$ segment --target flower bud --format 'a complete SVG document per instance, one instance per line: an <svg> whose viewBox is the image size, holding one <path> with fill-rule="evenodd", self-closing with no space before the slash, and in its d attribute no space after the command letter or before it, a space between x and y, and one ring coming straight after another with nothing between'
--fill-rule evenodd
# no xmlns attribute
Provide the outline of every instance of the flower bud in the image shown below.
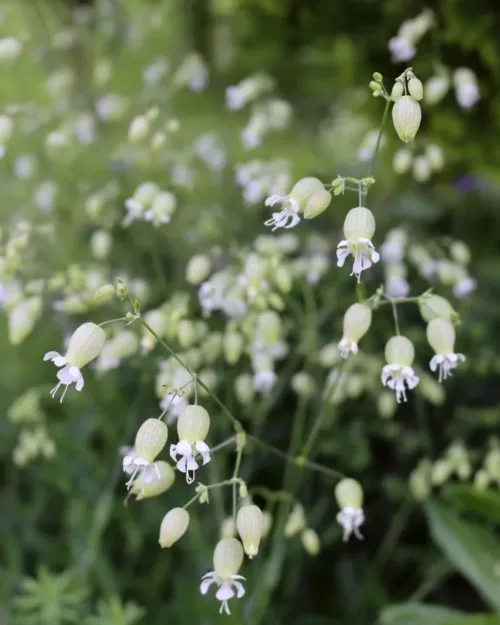
<svg viewBox="0 0 500 625"><path fill-rule="evenodd" d="M181 319L178 323L176 329L177 338L180 345L183 349L189 348L193 343L195 339L195 331L194 326L192 321L188 319Z"/></svg>
<svg viewBox="0 0 500 625"><path fill-rule="evenodd" d="M340 361L341 355L337 343L331 343L326 345L320 350L319 355L319 361L321 365L326 368L330 368L336 365Z"/></svg>
<svg viewBox="0 0 500 625"><path fill-rule="evenodd" d="M431 483L436 486L439 486L443 484L448 480L452 473L452 465L446 460L441 459L435 462L432 467L431 478Z"/></svg>
<svg viewBox="0 0 500 625"><path fill-rule="evenodd" d="M379 83L380 83L383 81L383 77L381 73L379 72L374 72L373 75L373 80Z"/></svg>
<svg viewBox="0 0 500 625"><path fill-rule="evenodd" d="M419 104L410 96L401 96L395 103L392 110L393 123L396 131L400 139L406 143L412 141L415 137L420 125L421 119L421 109Z"/></svg>
<svg viewBox="0 0 500 625"><path fill-rule="evenodd" d="M289 516L286 522L284 530L284 536L288 538L293 536L300 532L304 529L306 525L306 521L303 507L300 503L296 503Z"/></svg>
<svg viewBox="0 0 500 625"><path fill-rule="evenodd" d="M258 554L259 544L262 536L263 522L263 518L262 511L255 505L244 505L239 509L236 520L236 525L243 544L244 550L247 555L251 558Z"/></svg>
<svg viewBox="0 0 500 625"><path fill-rule="evenodd" d="M144 139L148 135L150 128L149 120L143 115L139 115L134 118L130 124L128 131L128 138L129 142L133 144L138 143Z"/></svg>
<svg viewBox="0 0 500 625"><path fill-rule="evenodd" d="M159 478L156 474L155 477L152 481L146 481L145 473L141 471L132 484L131 493L135 495L137 500L153 497L161 494L168 490L173 484L175 477L174 469L165 461L158 461L154 463L155 467L155 473L159 472Z"/></svg>
<svg viewBox="0 0 500 625"><path fill-rule="evenodd" d="M407 338L403 336L394 336L388 340L385 347L385 354L386 362L392 364L397 364L403 366L411 366L414 359L414 347L411 341Z"/></svg>
<svg viewBox="0 0 500 625"><path fill-rule="evenodd" d="M90 243L91 251L93 256L97 259L102 260L108 256L112 246L113 241L112 237L109 232L103 230L99 230L94 232L91 238Z"/></svg>
<svg viewBox="0 0 500 625"><path fill-rule="evenodd" d="M269 310L258 315L257 322L257 333L267 344L274 344L280 337L282 325L281 318L275 311Z"/></svg>
<svg viewBox="0 0 500 625"><path fill-rule="evenodd" d="M438 145L430 144L426 147L425 154L428 162L434 171L439 171L443 168L444 164L444 158L442 150Z"/></svg>
<svg viewBox="0 0 500 625"><path fill-rule="evenodd" d="M230 538L234 538L236 530L234 521L232 516L225 518L221 526L220 531L220 539Z"/></svg>
<svg viewBox="0 0 500 625"><path fill-rule="evenodd" d="M311 219L317 216L323 212L327 209L332 199L332 194L323 188L315 192L308 200L304 210L304 217L307 219Z"/></svg>
<svg viewBox="0 0 500 625"><path fill-rule="evenodd" d="M213 564L215 572L219 575L222 580L226 580L229 576L237 574L243 562L244 556L243 549L240 541L234 538L226 538L218 542L215 548L213 556Z"/></svg>
<svg viewBox="0 0 500 625"><path fill-rule="evenodd" d="M410 168L412 163L412 153L407 149L403 148L396 151L393 160L393 168L396 174L403 174L407 172Z"/></svg>
<svg viewBox="0 0 500 625"><path fill-rule="evenodd" d="M352 242L357 242L361 238L372 239L376 229L375 219L371 211L364 207L360 206L350 210L345 219L343 228L345 239Z"/></svg>
<svg viewBox="0 0 500 625"><path fill-rule="evenodd" d="M137 456L151 462L155 459L165 446L168 436L168 429L165 423L159 419L151 418L145 421L140 427L136 435L134 447Z"/></svg>
<svg viewBox="0 0 500 625"><path fill-rule="evenodd" d="M240 374L236 379L234 384L234 388L236 396L239 402L243 405L249 405L252 403L255 393L252 376L249 374Z"/></svg>
<svg viewBox="0 0 500 625"><path fill-rule="evenodd" d="M409 484L411 493L417 501L423 501L428 498L431 492L430 473L430 468L427 461L422 461L417 468L410 475Z"/></svg>
<svg viewBox="0 0 500 625"><path fill-rule="evenodd" d="M394 102L396 102L399 98L403 96L404 91L404 87L401 81L396 81L391 91L391 97Z"/></svg>
<svg viewBox="0 0 500 625"><path fill-rule="evenodd" d="M186 268L186 278L187 282L193 285L199 285L207 278L211 270L211 263L208 256L199 254L192 257L189 261Z"/></svg>
<svg viewBox="0 0 500 625"><path fill-rule="evenodd" d="M355 480L351 478L344 478L338 482L335 488L335 497L339 508L351 508L358 509L362 508L363 502L363 491L361 485Z"/></svg>
<svg viewBox="0 0 500 625"><path fill-rule="evenodd" d="M412 77L408 82L408 91L411 97L418 101L422 100L424 91L422 82L416 77Z"/></svg>
<svg viewBox="0 0 500 625"><path fill-rule="evenodd" d="M427 322L429 322L437 318L441 318L450 320L458 315L448 300L441 296L437 295L429 295L431 296L426 296L419 299L419 307L422 318Z"/></svg>
<svg viewBox="0 0 500 625"><path fill-rule="evenodd" d="M456 336L454 327L449 319L440 318L436 318L431 320L428 324L426 333L428 342L436 354L450 354L454 352L454 345Z"/></svg>
<svg viewBox="0 0 500 625"><path fill-rule="evenodd" d="M432 77L427 81L425 86L426 102L431 105L435 104L442 100L448 91L450 86L450 79L446 73L443 73Z"/></svg>
<svg viewBox="0 0 500 625"><path fill-rule="evenodd" d="M488 474L484 469L480 469L475 473L474 478L474 486L479 490L483 490L488 487L490 482L490 478Z"/></svg>
<svg viewBox="0 0 500 625"><path fill-rule="evenodd" d="M164 517L161 524L160 531L159 542L162 548L170 547L182 537L188 528L189 522L189 513L183 508L178 507L169 511Z"/></svg>
<svg viewBox="0 0 500 625"><path fill-rule="evenodd" d="M311 375L305 372L298 372L291 378L291 386L294 391L301 397L305 398L310 397L314 395L317 389L316 381Z"/></svg>
<svg viewBox="0 0 500 625"><path fill-rule="evenodd" d="M243 352L244 340L241 334L237 332L226 332L224 336L224 341L223 345L224 349L224 354L228 364L232 365L236 364L239 360Z"/></svg>
<svg viewBox="0 0 500 625"><path fill-rule="evenodd" d="M297 201L301 210L303 210L312 196L318 191L324 190L324 185L318 178L312 177L304 177L295 184L290 193L290 197Z"/></svg>
<svg viewBox="0 0 500 625"><path fill-rule="evenodd" d="M273 521L271 513L266 510L263 513L262 535L262 539L268 536L271 528L272 526L272 521Z"/></svg>
<svg viewBox="0 0 500 625"><path fill-rule="evenodd" d="M115 286L111 284L106 284L101 287L95 292L94 297L97 300L105 300L114 295L115 295L116 291Z"/></svg>
<svg viewBox="0 0 500 625"><path fill-rule="evenodd" d="M413 175L416 181L422 183L426 182L430 178L431 174L431 167L429 162L425 156L420 155L415 158L413 162Z"/></svg>
<svg viewBox="0 0 500 625"><path fill-rule="evenodd" d="M182 410L178 418L177 425L177 429L179 440L187 440L191 442L204 441L208 433L210 426L210 417L207 411L202 407L198 405L189 405Z"/></svg>
<svg viewBox="0 0 500 625"><path fill-rule="evenodd" d="M11 117L4 115L0 115L0 145L5 144L10 138L13 132L14 128L14 123Z"/></svg>
<svg viewBox="0 0 500 625"><path fill-rule="evenodd" d="M347 338L351 342L357 343L366 333L371 325L372 317L372 311L368 306L359 303L355 303L348 308L344 316L343 325L343 330L344 338Z"/></svg>
<svg viewBox="0 0 500 625"><path fill-rule="evenodd" d="M66 354L66 358L69 364L80 369L98 356L104 346L105 338L104 330L99 326L91 322L87 322L79 326L71 336Z"/></svg>
<svg viewBox="0 0 500 625"><path fill-rule="evenodd" d="M389 419L393 417L396 411L397 407L397 401L394 393L389 391L383 391L377 399L377 408L380 416L385 419Z"/></svg>
<svg viewBox="0 0 500 625"><path fill-rule="evenodd" d="M9 342L13 345L18 345L30 334L41 314L42 310L42 301L40 297L36 296L22 300L10 309L8 313L8 332Z"/></svg>
<svg viewBox="0 0 500 625"><path fill-rule="evenodd" d="M470 262L471 256L470 250L466 244L461 241L454 241L450 247L450 254L454 261L462 265L466 265Z"/></svg>
<svg viewBox="0 0 500 625"><path fill-rule="evenodd" d="M304 548L307 554L311 556L317 556L320 551L320 541L318 536L316 532L311 528L306 528L301 535L301 541Z"/></svg>

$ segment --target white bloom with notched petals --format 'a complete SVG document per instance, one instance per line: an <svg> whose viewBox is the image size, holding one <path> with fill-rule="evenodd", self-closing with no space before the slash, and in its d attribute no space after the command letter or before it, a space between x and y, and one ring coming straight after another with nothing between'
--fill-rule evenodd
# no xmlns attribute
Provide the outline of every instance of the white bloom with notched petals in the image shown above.
<svg viewBox="0 0 500 625"><path fill-rule="evenodd" d="M397 335L391 338L387 343L385 349L385 356L388 364L383 367L381 376L382 384L394 390L396 394L396 398L398 403L402 400L407 402L406 392L406 388L411 390L417 386L420 380L413 370L412 366L414 358L414 348L412 342L405 337Z"/></svg>
<svg viewBox="0 0 500 625"><path fill-rule="evenodd" d="M357 539L362 539L363 537L359 529L365 519L362 507L363 501L363 491L360 484L356 480L349 478L344 478L335 486L335 497L338 505L341 509L336 518L337 522L341 525L344 531L343 539L346 543L352 533Z"/></svg>
<svg viewBox="0 0 500 625"><path fill-rule="evenodd" d="M170 455L175 462L178 470L186 474L186 480L189 485L194 481L196 471L199 467L200 457L203 466L210 461L210 450L208 446L204 441L208 433L210 425L210 418L208 413L205 409L198 405L188 405L180 414L177 421L177 428L179 439L179 443L170 446Z"/></svg>
<svg viewBox="0 0 500 625"><path fill-rule="evenodd" d="M160 479L161 475L158 467L154 461L166 444L168 437L168 429L165 423L158 419L150 418L141 425L136 435L134 447L127 450L127 453L124 455L122 464L124 472L130 475L130 479L127 483L127 487L130 489L136 477L140 474L144 484L149 484L156 478Z"/></svg>
<svg viewBox="0 0 500 625"><path fill-rule="evenodd" d="M282 209L278 212L274 212L271 219L264 222L265 225L271 227L273 231L279 228L291 228L297 225L300 221L299 213L303 212L312 196L319 191L324 191L324 185L319 179L312 177L305 177L297 182L292 189L289 195L283 196L274 194L267 198L265 202L265 206L273 206L278 203L282 204Z"/></svg>
<svg viewBox="0 0 500 625"><path fill-rule="evenodd" d="M353 269L350 275L355 275L359 282L362 271L367 269L379 261L380 255L376 252L371 239L375 231L375 220L373 215L369 209L360 206L350 210L345 219L344 224L344 233L345 239L338 244L337 253L337 266L342 267L347 257L351 254L354 258Z"/></svg>
<svg viewBox="0 0 500 625"><path fill-rule="evenodd" d="M455 369L459 363L465 361L465 357L463 354L454 352L455 337L456 338L454 326L449 319L441 318L435 318L428 323L427 330L427 340L436 353L430 362L430 369L434 372L438 370L439 382L452 375L451 371Z"/></svg>
<svg viewBox="0 0 500 625"><path fill-rule="evenodd" d="M216 598L221 602L220 613L224 612L229 615L230 613L228 601L235 597L240 598L244 596L245 590L240 580L246 579L238 573L244 558L242 545L236 538L223 538L215 547L213 558L214 570L209 572L202 577L202 582L200 586L200 590L203 595L206 594L210 586L215 583L218 587Z"/></svg>

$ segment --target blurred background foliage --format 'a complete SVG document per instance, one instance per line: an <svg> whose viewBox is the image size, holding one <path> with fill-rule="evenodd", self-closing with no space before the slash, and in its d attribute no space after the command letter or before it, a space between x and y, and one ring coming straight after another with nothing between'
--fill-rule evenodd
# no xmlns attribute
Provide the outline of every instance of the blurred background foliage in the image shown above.
<svg viewBox="0 0 500 625"><path fill-rule="evenodd" d="M331 264L318 285L296 283L284 303L290 353L280 366L280 384L257 405L240 406L231 388L242 367L216 361L217 393L249 428L257 427L263 439L286 451L293 421L303 411L307 432L321 409L328 414L312 458L362 482L366 495L364 541L341 544L331 481L318 473L307 473L251 446L242 469L247 484L261 488L255 499L273 514L277 531L265 540L259 558L245 568L247 594L229 617L219 616L216 604L198 593L199 577L211 567L211 554L230 504L223 491L192 512L188 535L167 553L158 547L158 527L166 511L190 498L179 479L163 497L122 505L126 495L119 449L131 441L140 422L159 413L154 388L161 348L146 356L138 352L102 377L87 373L85 393L69 393L62 406L47 395L54 371L41 360L77 322L105 320L122 314L118 306L90 304L80 311L53 310L54 294L43 288L43 315L21 344L10 344L7 313L0 319L0 337L4 366L1 381L0 458L3 481L0 497L0 623L19 625L118 625L176 623L250 623L424 625L493 625L500 622L500 480L480 488L474 477L490 453L493 476L498 470L500 339L499 135L500 127L500 11L489 1L442 0L428 3L436 23L422 39L411 65L424 84L440 66L472 68L482 96L472 109L460 109L451 90L436 106L426 106L414 150L436 142L446 157L443 169L424 182L394 172L392 155L401 145L389 122L375 169L376 184L369 197L380 242L389 229L403 225L416 240L432 246L456 239L468 245L478 290L454 304L461 318L457 341L468 362L446 385L446 395L418 392L394 414L380 415L378 378L384 344L392 332L392 317L384 307L362 345L366 354L379 354L355 371L360 389L325 407L320 393L304 400L290 389L290 378L304 369L323 387L326 377L317 357L322 348L341 337L343 311L355 300L353 279ZM0 65L0 106L3 112L40 121L16 134L1 164L3 238L20 215L36 228L48 220L32 200L41 180L57 181L57 205L50 215L51 231L37 230L14 273L25 283L36 278L48 283L56 275L96 269L98 287L119 275L143 279L147 286L146 309L155 309L178 291L189 293L188 319L203 319L193 290L184 279L186 264L195 253L214 251L222 259L252 246L268 216L263 202L248 207L235 180L235 165L253 159L287 158L292 181L309 174L330 182L338 174L362 177L368 168L357 152L367 133L379 126L384 104L371 96L367 85L374 71L382 72L388 87L405 66L391 61L388 44L402 22L422 13L421 2L401 0L310 0L144 0L80 2L30 0L1 3L0 37L18 37L25 47L18 60ZM224 109L224 89L257 71L273 76L277 96L292 104L293 118L287 129L269 134L250 157L238 137L247 113ZM97 121L98 140L46 156L46 133L84 111L95 111L98 96L119 92L126 110L116 122ZM118 224L124 202L145 179L175 190L178 206L171 224L157 229L140 222L125 230ZM145 88L140 73L154 58L166 57L173 69L195 50L205 59L211 80L199 94L162 85ZM130 154L123 148L131 118L156 105L163 120L180 119L180 130L170 137L164 154ZM407 482L421 458L436 464L454 445L462 445L468 468L458 480L448 475L425 502L415 501ZM330 257L353 197L339 196L325 213L295 230L306 262L327 243ZM265 494L283 489L301 501L322 542L319 556L308 556L297 537L284 541L280 533L292 504ZM226 166L216 173L193 160L188 146L203 132L215 132L224 145ZM401 307L400 320L419 353L429 354L417 309ZM44 453L29 461L15 462L15 450L25 430L43 439ZM40 163L35 179L20 180L11 174L15 155L35 153ZM93 258L88 244L97 227L112 234L113 250L102 262ZM232 471L233 452L216 455L204 480L217 481ZM53 72L69 69L73 76L69 93L49 92L45 81ZM104 211L95 216L87 209L89 195L114 183ZM187 162L196 175L191 187L171 180L172 165ZM215 405L207 399L217 442L231 433ZM102 87L91 78L101 58L112 63L112 78ZM413 295L423 293L430 285L413 267L409 279ZM66 28L76 30L76 39L66 46L55 36ZM14 401L31 389L26 405L17 420ZM436 282L436 291L452 299L451 285ZM367 290L372 293L384 278L368 277ZM210 318L211 329L225 330L224 319ZM85 5L90 19L83 25L76 17Z"/></svg>

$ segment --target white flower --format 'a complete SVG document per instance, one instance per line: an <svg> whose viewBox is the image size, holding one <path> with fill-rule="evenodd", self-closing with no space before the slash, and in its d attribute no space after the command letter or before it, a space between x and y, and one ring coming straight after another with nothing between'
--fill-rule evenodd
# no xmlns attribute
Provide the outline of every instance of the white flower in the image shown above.
<svg viewBox="0 0 500 625"><path fill-rule="evenodd" d="M230 613L228 601L236 595L238 599L243 597L246 591L240 581L241 580L247 581L245 577L236 574L230 575L224 580L214 571L211 571L203 576L200 588L201 593L205 595L211 585L215 583L219 587L216 594L216 598L221 602L220 613L224 612L229 615Z"/></svg>
<svg viewBox="0 0 500 625"><path fill-rule="evenodd" d="M381 377L383 385L393 389L396 393L396 398L398 403L402 400L407 401L405 385L410 390L416 387L420 381L419 377L415 375L412 365L414 358L414 348L412 342L404 336L397 335L389 339L385 348L385 357L388 364L383 367Z"/></svg>
<svg viewBox="0 0 500 625"><path fill-rule="evenodd" d="M160 402L160 406L161 410L166 412L167 418L166 420L168 424L172 423L179 415L184 408L188 405L188 401L183 397L175 393L168 393L163 396Z"/></svg>
<svg viewBox="0 0 500 625"><path fill-rule="evenodd" d="M145 484L150 484L156 476L160 480L160 473L156 463L152 463L143 458L138 456L134 448L127 448L127 454L123 457L122 466L123 470L126 474L131 475L130 479L125 485L130 489L138 473L141 472L142 479Z"/></svg>
<svg viewBox="0 0 500 625"><path fill-rule="evenodd" d="M366 208L360 206L350 210L346 217L344 224L344 236L347 237L338 244L337 253L337 266L342 267L348 255L352 255L354 258L353 269L350 275L355 275L359 282L362 271L367 269L379 261L380 255L376 252L371 239L375 231L375 220L372 213Z"/></svg>
<svg viewBox="0 0 500 625"><path fill-rule="evenodd" d="M76 329L70 339L67 351L65 357L55 351L49 351L44 356L44 361L52 361L56 366L62 368L57 372L58 383L50 392L53 399L61 385L66 387L59 402L62 402L69 386L74 383L77 391L81 391L84 385L84 380L80 370L84 366L96 358L104 347L105 335L102 328L93 323L89 322L83 324Z"/></svg>
<svg viewBox="0 0 500 625"><path fill-rule="evenodd" d="M124 455L122 463L123 471L127 474L131 476L126 485L130 489L137 475L140 474L142 484L150 484L154 478L161 479L161 474L157 465L154 461L166 444L168 436L168 428L161 420L150 418L145 421L140 427L136 435L134 447L121 450Z"/></svg>
<svg viewBox="0 0 500 625"><path fill-rule="evenodd" d="M186 474L186 480L189 485L195 480L195 471L200 467L196 458L200 454L203 466L210 461L210 450L208 446L205 442L199 440L193 443L187 440L182 440L178 443L170 446L170 455L175 462L178 470Z"/></svg>
<svg viewBox="0 0 500 625"><path fill-rule="evenodd" d="M389 276L385 283L384 292L389 296L395 298L406 297L410 291L410 287L408 281L404 277L395 275L393 276Z"/></svg>
<svg viewBox="0 0 500 625"><path fill-rule="evenodd" d="M365 519L362 507L363 501L363 491L361 486L356 480L349 478L344 478L335 486L335 497L338 505L341 509L336 517L337 522L341 525L344 531L343 539L345 543L353 532L357 539L363 538L359 530Z"/></svg>
<svg viewBox="0 0 500 625"><path fill-rule="evenodd" d="M453 289L453 294L458 298L465 298L475 291L477 284L477 280L471 277L465 277L460 279L454 284Z"/></svg>
<svg viewBox="0 0 500 625"><path fill-rule="evenodd" d="M418 376L416 376L412 367L408 366L402 366L398 364L388 364L383 367L381 377L383 385L395 390L398 403L399 403L403 397L403 401L407 401L405 385L411 390L417 386L420 380Z"/></svg>
<svg viewBox="0 0 500 625"><path fill-rule="evenodd" d="M348 308L344 316L343 325L343 336L338 346L341 356L346 359L351 353L358 354L358 342L366 333L371 325L372 315L370 308L363 304L355 303Z"/></svg>
<svg viewBox="0 0 500 625"><path fill-rule="evenodd" d="M253 379L253 383L255 391L262 394L265 394L271 390L277 380L277 374L273 371L260 371L255 373Z"/></svg>
<svg viewBox="0 0 500 625"><path fill-rule="evenodd" d="M388 46L392 56L392 61L397 63L400 62L405 62L410 60L414 57L416 53L416 49L414 45L408 40L400 36L397 36L390 39Z"/></svg>
<svg viewBox="0 0 500 625"><path fill-rule="evenodd" d="M357 539L362 539L363 537L358 528L363 524L365 519L363 509L361 508L355 508L347 506L337 513L336 518L337 522L341 525L344 531L343 539L346 543L352 533Z"/></svg>
<svg viewBox="0 0 500 625"><path fill-rule="evenodd" d="M430 321L427 327L427 338L430 345L435 350L435 355L430 362L430 369L434 372L439 369L439 382L451 375L451 371L457 367L459 363L465 361L465 356L460 353L454 353L455 331L453 325L449 319L439 318L435 318Z"/></svg>
<svg viewBox="0 0 500 625"><path fill-rule="evenodd" d="M300 218L298 214L300 207L298 201L291 197L287 196L272 195L265 200L265 206L273 206L277 203L281 203L283 207L281 211L272 213L272 218L264 222L264 225L271 227L273 231L279 228L291 228L296 226L300 222Z"/></svg>

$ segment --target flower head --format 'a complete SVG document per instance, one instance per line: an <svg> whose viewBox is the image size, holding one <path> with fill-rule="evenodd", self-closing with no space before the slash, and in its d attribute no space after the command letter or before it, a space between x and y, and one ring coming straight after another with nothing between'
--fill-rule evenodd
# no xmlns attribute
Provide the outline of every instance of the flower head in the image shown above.
<svg viewBox="0 0 500 625"><path fill-rule="evenodd" d="M460 353L454 353L454 347L456 335L454 327L450 320L445 318L435 318L430 321L427 327L427 340L435 352L434 356L430 362L430 368L433 372L439 369L439 382L451 375L451 371L457 367L459 363L465 361L465 356Z"/></svg>
<svg viewBox="0 0 500 625"><path fill-rule="evenodd" d="M415 374L412 365L414 358L414 348L412 342L404 336L393 336L387 343L385 349L385 356L388 364L383 367L381 377L382 383L395 391L398 404L402 399L407 402L405 384L408 389L412 389L416 387L420 380Z"/></svg>
<svg viewBox="0 0 500 625"><path fill-rule="evenodd" d="M158 419L150 418L141 425L136 435L135 444L128 454L124 456L122 465L125 473L131 475L130 479L127 483L127 488L131 488L135 479L139 474L144 484L151 484L155 478L161 479L161 473L159 467L154 461L166 444L168 436L168 429L165 423Z"/></svg>
<svg viewBox="0 0 500 625"><path fill-rule="evenodd" d="M202 582L200 588L201 594L206 594L210 586L215 583L218 587L216 598L221 601L220 614L224 611L230 615L228 600L235 597L240 598L245 594L245 590L240 580L246 580L238 572L242 564L244 556L242 544L236 538L227 538L219 541L215 548L213 558L214 570L206 574L202 578Z"/></svg>
<svg viewBox="0 0 500 625"><path fill-rule="evenodd" d="M179 443L170 446L170 455L175 462L178 470L186 474L186 480L188 484L192 483L195 478L195 472L199 466L198 462L200 456L203 465L207 464L210 460L210 450L208 446L204 441L208 433L210 425L210 418L208 412L200 406L196 405L188 405L180 414L177 421L177 428L179 439Z"/></svg>
<svg viewBox="0 0 500 625"><path fill-rule="evenodd" d="M53 398L61 385L66 387L63 393L60 401L62 402L68 387L75 382L76 391L81 391L84 385L84 380L80 370L84 366L96 358L103 348L105 339L105 334L102 328L94 323L89 322L83 324L76 329L70 339L67 351L65 357L55 351L49 351L44 356L44 361L50 360L60 369L57 374L59 382L50 392Z"/></svg>
<svg viewBox="0 0 500 625"><path fill-rule="evenodd" d="M315 194L324 190L324 185L319 179L311 177L307 177L298 181L292 189L289 195L283 196L274 194L268 197L265 202L265 206L273 206L279 202L282 206L282 210L273 213L272 218L263 223L267 226L271 226L273 231L279 228L291 228L297 225L300 221L299 213L302 213ZM315 196L314 204L319 196ZM310 210L315 210L312 206Z"/></svg>
<svg viewBox="0 0 500 625"><path fill-rule="evenodd" d="M363 498L363 491L361 486L356 480L349 478L344 478L336 485L335 492L337 503L341 509L336 518L338 523L343 527L344 531L343 541L347 542L352 532L358 540L363 538L359 530L364 521L364 513L362 508Z"/></svg>
<svg viewBox="0 0 500 625"><path fill-rule="evenodd" d="M343 337L338 345L339 350L343 358L348 358L350 353L356 354L358 351L358 342L368 330L370 326L372 318L372 313L370 308L364 304L356 303L348 308L344 316L343 327Z"/></svg>
<svg viewBox="0 0 500 625"><path fill-rule="evenodd" d="M375 250L371 239L375 232L375 220L371 211L364 207L359 206L350 210L347 215L344 222L344 233L345 239L338 244L337 253L337 266L342 267L348 255L352 255L354 259L353 270L350 274L356 276L359 282L362 271L367 269L379 261L380 256Z"/></svg>

